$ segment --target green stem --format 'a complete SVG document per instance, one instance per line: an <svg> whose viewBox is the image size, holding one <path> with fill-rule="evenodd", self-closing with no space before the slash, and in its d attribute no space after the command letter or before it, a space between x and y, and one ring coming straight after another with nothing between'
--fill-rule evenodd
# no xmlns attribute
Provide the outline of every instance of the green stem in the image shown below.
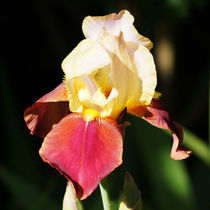
<svg viewBox="0 0 210 210"><path fill-rule="evenodd" d="M100 185L100 190L102 199L102 203L103 203L104 210L111 210L111 204L107 189L107 183L106 179L104 179L100 182L99 187Z"/></svg>

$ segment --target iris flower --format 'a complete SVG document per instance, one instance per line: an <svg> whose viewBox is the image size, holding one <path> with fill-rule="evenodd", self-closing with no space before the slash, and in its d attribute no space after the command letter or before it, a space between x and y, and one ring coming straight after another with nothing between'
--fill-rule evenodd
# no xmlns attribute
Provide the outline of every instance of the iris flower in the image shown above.
<svg viewBox="0 0 210 210"><path fill-rule="evenodd" d="M35 102L35 104L27 109L24 114L25 121L32 134L44 138L39 154L43 160L55 168L69 180L74 187L76 196L81 199L87 198L96 188L101 180L122 163L123 143L123 131L126 125L123 121L125 113L127 113L140 117L155 126L161 128L170 130L173 137L173 143L171 154L171 159L183 159L189 156L190 151L185 151L181 146L183 137L182 130L177 123L172 120L166 108L158 98L155 89L157 81L154 61L151 53L152 43L149 39L139 34L133 24L134 18L128 11L124 10L116 14L111 14L106 16L96 17L89 16L85 18L82 25L82 29L85 37L76 47L64 60L62 64L62 68L65 74L65 79L58 87Z"/></svg>

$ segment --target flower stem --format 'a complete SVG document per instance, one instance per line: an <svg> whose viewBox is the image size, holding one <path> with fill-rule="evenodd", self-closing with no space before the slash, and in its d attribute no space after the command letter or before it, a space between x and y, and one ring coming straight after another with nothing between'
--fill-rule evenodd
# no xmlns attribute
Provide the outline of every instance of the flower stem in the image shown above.
<svg viewBox="0 0 210 210"><path fill-rule="evenodd" d="M104 210L111 210L111 204L107 189L107 183L106 179L104 179L100 182L99 187L100 185L100 190L102 199L102 203L103 203Z"/></svg>

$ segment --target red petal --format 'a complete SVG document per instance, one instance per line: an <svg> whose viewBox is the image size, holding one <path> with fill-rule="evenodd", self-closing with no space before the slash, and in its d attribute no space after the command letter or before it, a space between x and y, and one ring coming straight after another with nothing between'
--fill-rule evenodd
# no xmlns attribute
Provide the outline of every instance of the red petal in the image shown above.
<svg viewBox="0 0 210 210"><path fill-rule="evenodd" d="M181 127L176 123L172 120L166 108L161 101L157 99L153 99L150 105L143 107L144 106L135 107L132 109L128 110L129 113L143 118L145 120L155 126L160 128L170 130L172 134L173 138L173 145L171 151L171 158L177 160L179 160L187 158L191 153L191 151L185 151L181 146L183 139L183 133Z"/></svg>
<svg viewBox="0 0 210 210"><path fill-rule="evenodd" d="M47 135L47 133L51 130L53 125L58 123L63 117L67 115L69 109L69 105L67 97L66 89L64 83L61 83L59 86L49 93L45 95L36 102L24 112L24 117L27 127L31 130L31 134L39 136L43 138Z"/></svg>
<svg viewBox="0 0 210 210"><path fill-rule="evenodd" d="M67 179L71 180L74 184L77 195L80 199L84 199L90 195L98 185L101 180L122 163L122 137L116 123L112 119L104 118L96 118L95 120L86 122L81 114L76 113L72 113L61 120L50 132L46 137L39 152L43 160L59 170L61 174L65 175Z"/></svg>

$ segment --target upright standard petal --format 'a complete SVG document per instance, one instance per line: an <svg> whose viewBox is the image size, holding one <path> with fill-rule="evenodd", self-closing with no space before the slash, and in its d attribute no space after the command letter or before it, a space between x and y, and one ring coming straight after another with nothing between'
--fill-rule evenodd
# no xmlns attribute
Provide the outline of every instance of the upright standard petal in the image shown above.
<svg viewBox="0 0 210 210"><path fill-rule="evenodd" d="M127 110L129 112L128 113L141 117L148 122L155 126L160 128L169 130L172 134L173 138L173 145L171 151L171 155L170 155L172 159L179 160L187 158L191 153L191 151L187 151L185 150L181 147L183 139L183 133L181 128L177 123L172 120L166 108L161 101L157 99L153 99L150 105L146 106L133 107Z"/></svg>
<svg viewBox="0 0 210 210"><path fill-rule="evenodd" d="M145 104L146 105L150 104L151 101L154 95L157 82L156 69L153 57L151 53L150 53L148 49L141 45L138 45L138 49L134 52L134 60L136 67L138 75L141 81L141 89L142 95L141 93L140 99L141 105Z"/></svg>
<svg viewBox="0 0 210 210"><path fill-rule="evenodd" d="M97 69L101 68L109 64L110 63L110 59L106 51L104 51L102 46L97 42L93 40L89 39L84 39L86 40L81 41L71 53L63 60L62 64L62 68L65 74L66 80L72 79L83 75L88 75L90 74Z"/></svg>
<svg viewBox="0 0 210 210"><path fill-rule="evenodd" d="M64 83L61 83L59 86L52 91L45 95L37 101L30 107L24 112L24 119L28 128L30 129L31 133L31 134L39 136L43 138L47 135L47 133L51 130L53 125L58 123L63 117L67 115L69 108L69 103L67 97L67 92Z"/></svg>
<svg viewBox="0 0 210 210"><path fill-rule="evenodd" d="M113 91L116 90L117 96L110 99L105 108L111 110L112 110L111 115L114 119L127 105L127 107L135 105L148 105L151 101L154 94L157 81L156 76L156 71L153 58L151 54L147 48L141 45L134 43L125 42L124 37L122 31L118 37L108 34L105 30L101 37L101 44L108 53L109 51L109 55L112 60L110 67L110 84Z"/></svg>
<svg viewBox="0 0 210 210"><path fill-rule="evenodd" d="M102 117L110 117L115 120L126 106L147 105L150 103L155 91L156 83L156 71L153 58L148 49L139 43L126 41L125 34L121 31L116 35L112 33L106 27L101 29L96 40L89 38L80 42L80 44L63 60L62 67L65 74L65 83L70 93L69 98L71 111L81 113L86 109L95 109L100 113ZM118 24L116 26L117 29Z"/></svg>
<svg viewBox="0 0 210 210"><path fill-rule="evenodd" d="M55 168L68 179L73 182L77 195L80 199L84 199L90 195L97 186L100 181L122 163L122 137L115 121L107 118L96 118L93 120L85 121L82 114L72 113L60 121L51 131L46 137L39 152L43 160Z"/></svg>
<svg viewBox="0 0 210 210"><path fill-rule="evenodd" d="M105 28L108 32L109 33L116 36L119 36L120 32L122 32L125 38L125 41L130 42L135 42L139 44L143 45L149 49L150 50L151 49L153 45L151 41L147 38L139 34L133 25L134 19L134 18L127 10L123 10L117 14L115 13L109 15L103 16L96 16L94 17L90 16L86 17L83 21L82 28L84 34L86 38L89 38L95 40L97 39L102 29Z"/></svg>

